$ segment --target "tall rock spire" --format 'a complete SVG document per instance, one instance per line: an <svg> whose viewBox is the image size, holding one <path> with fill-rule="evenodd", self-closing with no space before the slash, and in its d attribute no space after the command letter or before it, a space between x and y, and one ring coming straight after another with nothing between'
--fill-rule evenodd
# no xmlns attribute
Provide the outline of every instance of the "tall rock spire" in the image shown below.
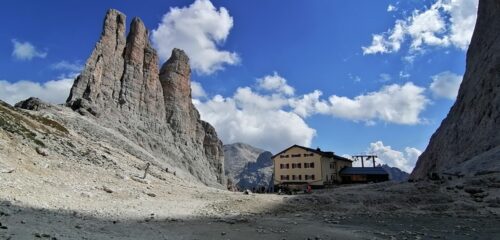
<svg viewBox="0 0 500 240"><path fill-rule="evenodd" d="M141 19L133 18L128 35L125 39L125 15L115 10L109 10L106 15L102 34L86 64L82 72L75 81L66 104L82 114L96 117L101 124L114 128L152 154L158 160L157 164L179 169L207 184L224 184L222 144L212 126L202 121L191 99L189 58L182 50L174 49L171 57L163 66L160 74L158 68L158 57L149 40L148 31Z"/></svg>
<svg viewBox="0 0 500 240"><path fill-rule="evenodd" d="M419 158L415 168L411 175L411 179L421 179L431 175L446 173L454 175L473 175L482 171L500 171L500 164L498 164L500 157L500 30L500 0L480 0L476 25L474 32L467 54L466 71L455 103L439 128L433 135L427 148Z"/></svg>
<svg viewBox="0 0 500 240"><path fill-rule="evenodd" d="M191 71L189 64L189 58L181 49L173 49L170 59L162 66L160 73L160 80L162 85L164 98L166 109L166 117L168 122L182 132L188 134L192 134L194 129L188 129L193 124L190 122L186 122L186 120L194 120L199 117L191 101L190 75Z"/></svg>

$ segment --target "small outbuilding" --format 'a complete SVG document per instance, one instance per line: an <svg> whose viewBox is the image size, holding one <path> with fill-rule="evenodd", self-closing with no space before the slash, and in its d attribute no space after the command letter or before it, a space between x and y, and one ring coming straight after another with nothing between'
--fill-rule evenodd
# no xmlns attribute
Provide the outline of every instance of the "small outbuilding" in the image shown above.
<svg viewBox="0 0 500 240"><path fill-rule="evenodd" d="M381 167L344 167L340 172L340 176L342 179L342 183L359 183L378 182L389 181L389 174Z"/></svg>

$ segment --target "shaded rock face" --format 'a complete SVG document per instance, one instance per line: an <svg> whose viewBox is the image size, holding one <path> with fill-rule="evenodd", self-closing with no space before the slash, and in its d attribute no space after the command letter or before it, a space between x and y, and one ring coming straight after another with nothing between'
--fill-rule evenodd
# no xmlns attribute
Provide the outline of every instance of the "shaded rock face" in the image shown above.
<svg viewBox="0 0 500 240"><path fill-rule="evenodd" d="M224 145L225 164L224 164L226 176L233 180L234 184L240 188L246 188L251 189L254 187L268 187L271 180L273 171L272 166L272 153L252 146L244 143L236 143Z"/></svg>
<svg viewBox="0 0 500 240"><path fill-rule="evenodd" d="M391 167L385 164L381 165L381 166L389 175L389 179L392 181L404 181L408 180L409 176L409 174L408 173L403 171L396 167Z"/></svg>
<svg viewBox="0 0 500 240"><path fill-rule="evenodd" d="M157 161L153 163L165 168L181 170L177 173L182 175L182 171L209 185L219 185L225 183L223 168L224 157L221 142L218 138L214 128L209 124L201 120L198 112L191 101L189 57L181 50L174 48L171 58L162 66L160 74L158 56L148 39L148 31L139 17L132 20L129 33L126 38L126 16L115 10L109 10L106 15L101 36L81 73L76 79L67 100L67 105L79 113L93 117L102 125L116 129L151 153Z"/></svg>
<svg viewBox="0 0 500 240"><path fill-rule="evenodd" d="M500 2L496 0L480 0L476 25L474 32L467 54L466 71L455 103L439 128L433 135L427 148L419 158L415 168L411 175L411 179L418 179L445 174L473 176L485 171L500 172L500 47Z"/></svg>

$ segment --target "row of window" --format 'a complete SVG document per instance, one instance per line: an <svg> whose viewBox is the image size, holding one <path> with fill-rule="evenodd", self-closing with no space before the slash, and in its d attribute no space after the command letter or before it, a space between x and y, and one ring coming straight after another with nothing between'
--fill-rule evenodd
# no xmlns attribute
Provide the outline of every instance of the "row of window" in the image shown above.
<svg viewBox="0 0 500 240"><path fill-rule="evenodd" d="M298 168L302 168L302 163L292 163L291 166L292 164L292 169ZM304 168L314 168L314 162L310 162L312 163L304 163ZM290 168L290 164L288 163L284 164L280 164L280 169L288 169Z"/></svg>
<svg viewBox="0 0 500 240"><path fill-rule="evenodd" d="M298 154L284 155L280 155L280 158L289 158L291 156L293 158L297 157L301 157L303 155L305 157L310 157L314 156L314 153L307 154L307 153L305 154Z"/></svg>
<svg viewBox="0 0 500 240"><path fill-rule="evenodd" d="M331 163L330 164L330 169L335 169L336 168L336 164L337 163L333 162Z"/></svg>
<svg viewBox="0 0 500 240"><path fill-rule="evenodd" d="M304 179L307 180L315 180L315 176L314 174L312 175L304 175ZM292 180L302 180L302 175L291 175L292 176ZM280 175L280 179L283 180L290 180L290 175L284 175Z"/></svg>

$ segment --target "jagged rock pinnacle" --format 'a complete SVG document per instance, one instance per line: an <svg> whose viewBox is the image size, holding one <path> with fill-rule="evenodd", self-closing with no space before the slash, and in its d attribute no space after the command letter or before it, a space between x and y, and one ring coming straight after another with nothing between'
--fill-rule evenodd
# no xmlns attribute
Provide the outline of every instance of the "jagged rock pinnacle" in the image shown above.
<svg viewBox="0 0 500 240"><path fill-rule="evenodd" d="M75 81L67 101L67 105L82 114L97 117L102 124L116 129L150 152L159 159L159 163L183 169L189 174L208 184L224 184L222 144L212 126L202 121L191 99L189 58L181 49L173 49L171 58L162 66L160 74L158 67L158 57L148 38L148 31L141 19L133 18L128 35L125 39L125 15L116 10L109 10L106 15L102 34L86 64L82 72Z"/></svg>

